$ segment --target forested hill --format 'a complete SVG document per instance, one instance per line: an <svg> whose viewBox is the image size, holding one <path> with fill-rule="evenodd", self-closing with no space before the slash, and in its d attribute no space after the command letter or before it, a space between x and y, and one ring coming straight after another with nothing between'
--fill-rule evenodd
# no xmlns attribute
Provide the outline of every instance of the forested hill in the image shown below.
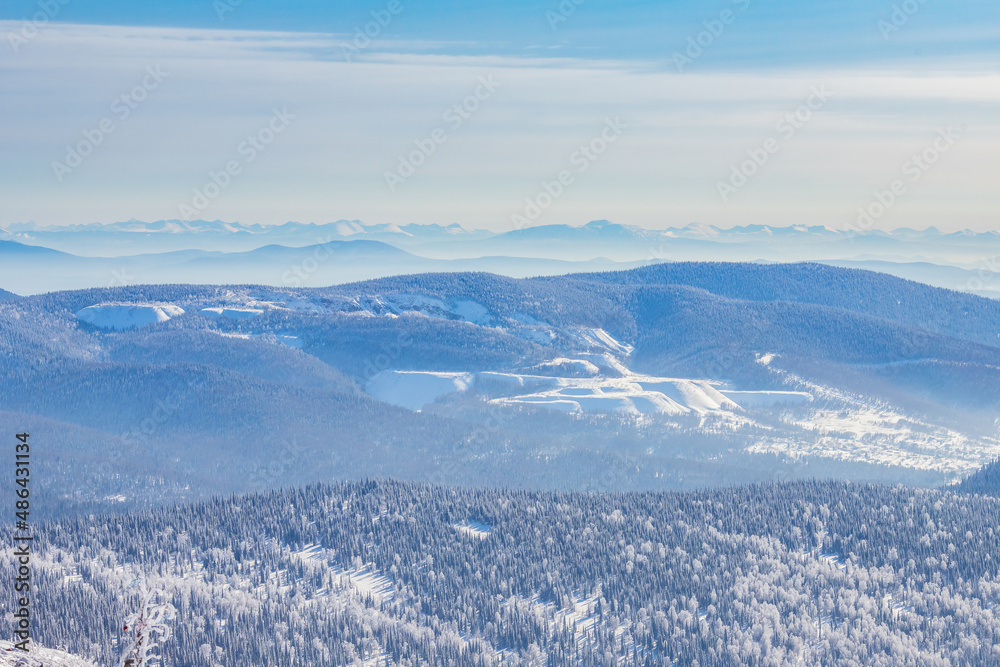
<svg viewBox="0 0 1000 667"><path fill-rule="evenodd" d="M36 640L111 665L124 584L139 574L168 593L180 613L165 648L164 665L204 666L221 665L618 665L988 665L1000 663L1000 601L998 499L911 489L827 482L769 484L690 493L564 493L448 488L392 482L362 482L314 486L113 517L81 517L38 526L35 561ZM13 578L11 557L0 560L0 577ZM10 634L10 615L0 620L0 633Z"/></svg>
<svg viewBox="0 0 1000 667"><path fill-rule="evenodd" d="M936 333L942 333L993 346L1000 344L1000 301L944 289L867 270L838 268L826 265L809 263L776 264L699 262L663 263L631 270L568 276L589 281L628 285L681 285L700 288L719 296L748 301L780 301L815 304L873 316ZM539 280L560 280L554 277Z"/></svg>
<svg viewBox="0 0 1000 667"><path fill-rule="evenodd" d="M525 488L684 489L762 480L814 477L936 485L959 479L1000 454L995 418L1000 405L1000 303L868 272L813 265L671 264L628 272L515 280L486 273L422 274L314 289L241 285L130 285L0 300L0 374L15 380L0 386L0 413L19 428L38 433L51 455L39 460L40 510L67 511L79 503L168 502L303 483L374 476L463 484L494 483Z"/></svg>
<svg viewBox="0 0 1000 667"><path fill-rule="evenodd" d="M955 489L967 493L986 494L994 496L1000 496L1000 458L988 464L962 481Z"/></svg>

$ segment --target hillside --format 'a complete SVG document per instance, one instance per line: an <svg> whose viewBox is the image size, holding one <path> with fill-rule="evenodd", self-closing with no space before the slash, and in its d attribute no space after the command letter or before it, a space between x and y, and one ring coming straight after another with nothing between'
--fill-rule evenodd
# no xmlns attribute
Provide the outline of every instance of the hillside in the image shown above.
<svg viewBox="0 0 1000 667"><path fill-rule="evenodd" d="M982 494L996 496L1000 496L1000 459L989 463L965 479L955 487L956 491L967 493Z"/></svg>
<svg viewBox="0 0 1000 667"><path fill-rule="evenodd" d="M5 640L0 640L0 667L95 667L94 663L62 651L43 647L33 646L29 653L25 653L14 648L12 642Z"/></svg>
<svg viewBox="0 0 1000 667"><path fill-rule="evenodd" d="M76 290L0 302L0 367L13 381L0 388L0 407L22 428L46 432L59 456L41 461L42 481L59 492L42 495L53 510L83 503L123 507L324 480L378 476L462 484L504 484L523 488L682 489L774 479L829 478L939 485L963 478L1000 454L994 414L1000 405L1000 348L990 344L1000 321L1000 303L868 272L815 265L676 264L617 273L517 279L482 273L420 274L320 288L171 285Z"/></svg>

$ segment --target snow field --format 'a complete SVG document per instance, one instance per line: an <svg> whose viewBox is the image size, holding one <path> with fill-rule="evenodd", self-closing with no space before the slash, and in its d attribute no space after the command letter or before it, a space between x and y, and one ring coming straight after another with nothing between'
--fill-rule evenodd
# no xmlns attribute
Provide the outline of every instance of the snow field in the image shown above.
<svg viewBox="0 0 1000 667"><path fill-rule="evenodd" d="M118 303L104 303L86 307L74 314L79 320L97 328L121 331L167 321L174 317L183 315L185 311L176 305L168 304Z"/></svg>
<svg viewBox="0 0 1000 667"><path fill-rule="evenodd" d="M748 407L772 407L778 405L801 405L812 401L812 395L804 392L721 392L708 381L633 375L623 378L571 378L491 372L469 373L418 371L381 371L365 387L370 394L382 401L413 410L418 410L444 396L467 391L474 388L492 398L495 403L509 406L526 405L573 413L592 414L612 413L637 416L653 414L677 415L743 412L743 406L732 397L744 399Z"/></svg>

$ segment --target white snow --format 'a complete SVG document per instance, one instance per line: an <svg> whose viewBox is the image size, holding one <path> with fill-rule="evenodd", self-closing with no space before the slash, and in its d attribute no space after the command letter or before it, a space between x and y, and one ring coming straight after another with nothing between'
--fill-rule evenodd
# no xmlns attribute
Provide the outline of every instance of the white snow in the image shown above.
<svg viewBox="0 0 1000 667"><path fill-rule="evenodd" d="M530 325L538 325L543 324L531 316L522 312L518 311L512 315L512 319L520 323Z"/></svg>
<svg viewBox="0 0 1000 667"><path fill-rule="evenodd" d="M476 373L476 388L488 394L494 395L514 393L524 394L558 388L564 385L562 378L546 376L503 373L487 371Z"/></svg>
<svg viewBox="0 0 1000 667"><path fill-rule="evenodd" d="M600 368L590 361L583 359L558 358L551 361L540 364L535 368L541 372L547 371L565 373L570 373L593 376L600 374Z"/></svg>
<svg viewBox="0 0 1000 667"><path fill-rule="evenodd" d="M261 339L271 342L275 341L284 345L297 349L302 349L304 345L302 340L299 336L287 334L260 333L256 334L219 331L213 333L225 338L231 338L244 340Z"/></svg>
<svg viewBox="0 0 1000 667"><path fill-rule="evenodd" d="M830 459L900 467L941 473L943 483L959 479L1000 455L1000 438L994 435L976 436L960 432L951 427L929 421L926 415L908 415L878 400L810 382L793 373L772 367L776 375L789 384L816 396L817 404L782 417L783 426L790 430L782 437L760 439L746 449L752 453L774 453L794 459Z"/></svg>
<svg viewBox="0 0 1000 667"><path fill-rule="evenodd" d="M32 641L30 653L26 653L15 648L11 641L0 640L0 667L95 667L93 663L77 656L62 651L36 646Z"/></svg>
<svg viewBox="0 0 1000 667"><path fill-rule="evenodd" d="M480 304L472 301L457 301L451 311L465 321L482 326L488 325L491 322L492 318L488 310Z"/></svg>
<svg viewBox="0 0 1000 667"><path fill-rule="evenodd" d="M806 392L784 391L745 391L725 390L721 393L744 408L763 408L779 406L793 406L811 403L814 399L813 395Z"/></svg>
<svg viewBox="0 0 1000 667"><path fill-rule="evenodd" d="M294 556L305 562L328 567L332 573L336 574L339 587L349 589L363 598L370 598L377 602L393 599L394 583L392 578L378 570L375 565L370 563L348 569L331 564L332 552L319 544L307 544L301 550L289 552Z"/></svg>
<svg viewBox="0 0 1000 667"><path fill-rule="evenodd" d="M391 578L380 571L373 565L369 564L359 568L353 568L348 570L333 568L333 572L339 576L340 585L349 584L362 598L370 598L376 602L393 599L394 584Z"/></svg>
<svg viewBox="0 0 1000 667"><path fill-rule="evenodd" d="M275 335L279 342L287 346L297 349L302 349L304 344L300 337L293 335L279 334L281 335Z"/></svg>
<svg viewBox="0 0 1000 667"><path fill-rule="evenodd" d="M253 308L214 307L210 307L201 309L201 314L213 318L225 317L233 319L249 319L261 315L264 310Z"/></svg>
<svg viewBox="0 0 1000 667"><path fill-rule="evenodd" d="M746 408L761 408L779 405L802 405L813 401L812 395L806 392L774 391L720 391L709 381L630 374L625 377L558 377L492 372L469 373L414 371L383 371L371 379L366 388L369 393L380 400L416 411L445 395L467 391L473 387L491 398L493 403L502 405L539 407L568 413L642 415L659 414L673 416L741 413Z"/></svg>
<svg viewBox="0 0 1000 667"><path fill-rule="evenodd" d="M81 321L101 329L119 330L125 330L167 321L173 317L183 315L185 311L176 305L168 304L136 303L103 303L85 307L74 315Z"/></svg>
<svg viewBox="0 0 1000 667"><path fill-rule="evenodd" d="M460 300L450 305L439 299L418 294L399 293L375 298L371 300L359 300L359 304L363 307L374 312L380 309L386 309L392 314L412 313L440 319L456 319L482 326L488 325L492 321L492 317L487 309L479 303L466 300Z"/></svg>
<svg viewBox="0 0 1000 667"><path fill-rule="evenodd" d="M338 234L343 237L356 235L365 231L359 224L351 222L338 222L336 225L336 229Z"/></svg>
<svg viewBox="0 0 1000 667"><path fill-rule="evenodd" d="M373 377L366 386L368 393L383 402L417 411L444 395L468 390L474 382L474 375L470 373L403 371L382 371Z"/></svg>
<svg viewBox="0 0 1000 667"><path fill-rule="evenodd" d="M594 348L602 348L615 354L626 356L630 355L633 350L632 346L619 342L607 332L600 328L578 328L566 332L587 347Z"/></svg>
<svg viewBox="0 0 1000 667"><path fill-rule="evenodd" d="M490 536L493 531L493 527L487 524L470 519L453 525L458 531L475 538L484 539Z"/></svg>

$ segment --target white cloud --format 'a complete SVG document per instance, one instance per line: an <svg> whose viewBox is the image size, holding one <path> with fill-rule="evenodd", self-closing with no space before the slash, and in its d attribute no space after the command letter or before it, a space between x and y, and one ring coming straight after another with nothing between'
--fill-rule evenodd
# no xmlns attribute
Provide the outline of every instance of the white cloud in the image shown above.
<svg viewBox="0 0 1000 667"><path fill-rule="evenodd" d="M52 23L19 53L0 58L0 83L5 91L0 134L5 160L0 174L1 224L32 219L42 223L178 217L178 206L230 160L243 160L239 144L265 126L274 108L286 108L297 116L288 129L262 151L205 210L205 217L269 223L358 217L370 222L458 222L504 229L529 196L568 165L572 151L598 134L607 117L621 116L631 127L539 220L578 223L601 217L650 226L683 224L693 220L723 225L754 223L847 225L854 210L893 178L906 158L932 138L936 126L968 124L969 133L885 221L886 226L995 227L985 213L1000 204L987 167L1000 148L1000 134L992 111L1000 94L1000 75L952 62L949 70L920 74L903 62L897 70L804 70L673 73L665 63L448 55L427 52L425 44L378 41L355 62L344 62L338 45L347 35L66 25ZM825 84L835 96L729 204L719 201L715 185L744 154L773 132L778 118L802 104L811 86ZM385 186L384 173L437 127L448 129L447 140L395 194ZM50 166L104 118L115 120L115 130L60 184ZM441 114L473 92L480 76L491 74L504 85L457 129L451 131ZM126 120L113 116L111 103L133 88L152 64L170 74ZM14 24L0 22L0 35Z"/></svg>

